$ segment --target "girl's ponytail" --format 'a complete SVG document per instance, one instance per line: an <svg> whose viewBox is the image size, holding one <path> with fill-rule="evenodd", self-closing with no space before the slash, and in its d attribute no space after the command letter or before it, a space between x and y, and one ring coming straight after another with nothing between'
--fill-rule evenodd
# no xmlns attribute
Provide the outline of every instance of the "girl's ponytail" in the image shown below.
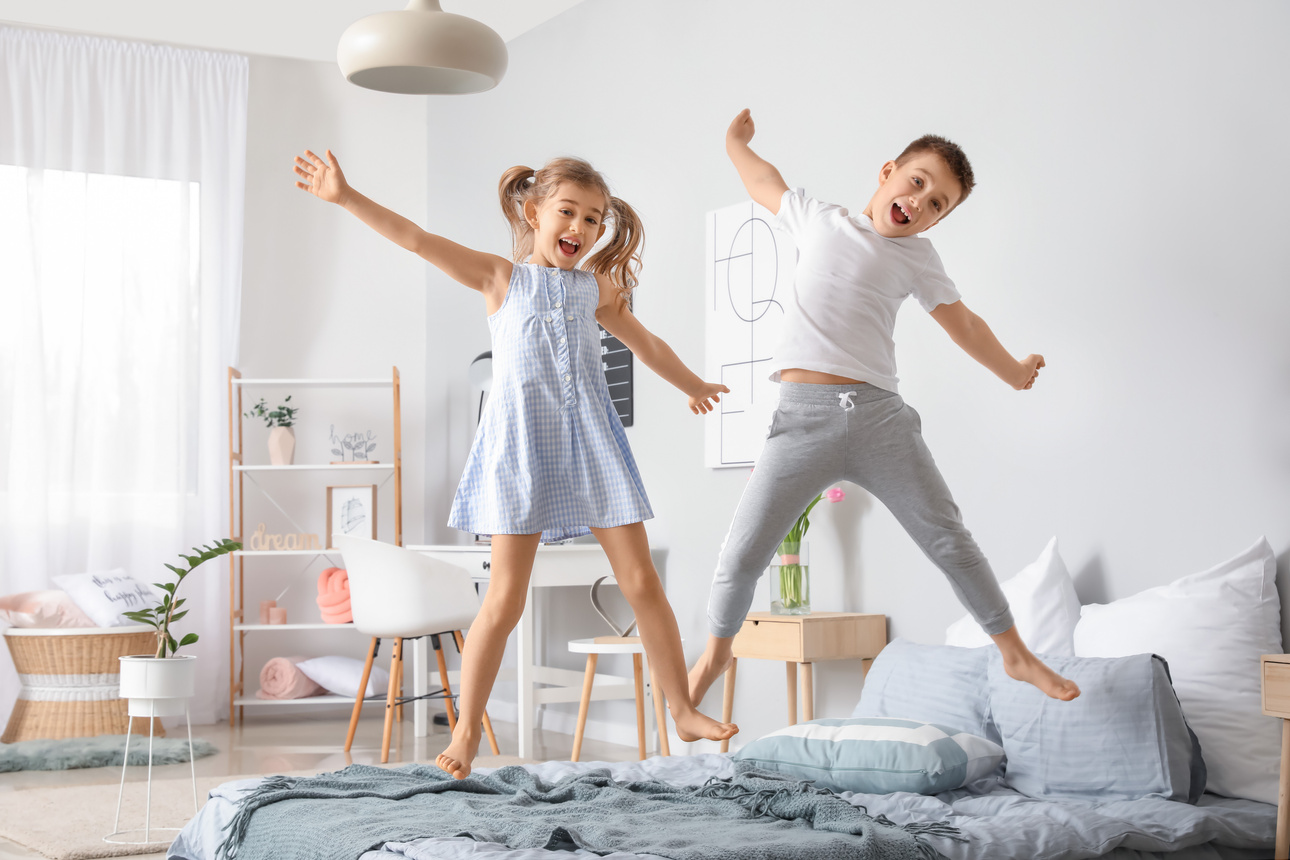
<svg viewBox="0 0 1290 860"><path fill-rule="evenodd" d="M531 168L524 166L514 166L505 171L500 180L498 189L499 199L505 217L511 230L513 243L512 259L517 262L522 261L532 253L533 243L533 229L524 217L524 202L533 195L536 172Z"/></svg>
<svg viewBox="0 0 1290 860"><path fill-rule="evenodd" d="M643 243L643 225L636 211L622 199L610 196L608 202L612 233L607 244L586 261L584 268L596 274L603 274L619 289L621 298L630 308L630 296L638 281L638 274L641 262L641 247Z"/></svg>

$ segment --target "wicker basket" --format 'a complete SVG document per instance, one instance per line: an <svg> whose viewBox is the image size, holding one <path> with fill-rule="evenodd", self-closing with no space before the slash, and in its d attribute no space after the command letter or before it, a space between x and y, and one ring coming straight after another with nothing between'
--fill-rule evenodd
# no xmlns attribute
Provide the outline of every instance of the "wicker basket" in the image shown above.
<svg viewBox="0 0 1290 860"><path fill-rule="evenodd" d="M129 726L127 701L119 697L119 656L152 652L156 644L155 633L148 627L132 626L115 628L5 629L4 636L22 685L1 741L7 743L35 739L51 739L126 733ZM148 720L136 719L133 730L148 733ZM159 720L154 720L153 734L165 736Z"/></svg>

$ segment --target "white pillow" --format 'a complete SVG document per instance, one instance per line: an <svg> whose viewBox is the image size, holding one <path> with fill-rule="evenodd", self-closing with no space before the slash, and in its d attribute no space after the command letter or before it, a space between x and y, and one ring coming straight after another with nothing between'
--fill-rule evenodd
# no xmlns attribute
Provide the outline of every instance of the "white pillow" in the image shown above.
<svg viewBox="0 0 1290 860"><path fill-rule="evenodd" d="M132 625L138 623L123 616L123 612L151 608L159 603L162 593L159 589L126 573L125 569L117 568L112 570L53 576L54 582L69 595L72 601L99 627L110 627Z"/></svg>
<svg viewBox="0 0 1290 860"><path fill-rule="evenodd" d="M1248 550L1213 568L1108 604L1085 605L1073 639L1078 656L1113 657L1152 652L1167 659L1174 687L1188 721L1198 737L1208 773L1208 790L1217 794L1275 804L1278 799L1278 771L1281 729L1277 721L1261 714L1260 655L1282 652L1279 598L1275 583L1276 559L1266 539L1262 538Z"/></svg>
<svg viewBox="0 0 1290 860"><path fill-rule="evenodd" d="M1057 539L1054 535L1037 559L1008 581L1001 583L1001 587L1009 602L1019 634L1032 652L1057 656L1074 656L1073 632L1080 617L1080 604L1067 569L1058 552ZM965 616L946 629L946 645L971 648L993 644L991 640L971 616Z"/></svg>
<svg viewBox="0 0 1290 860"><path fill-rule="evenodd" d="M349 698L355 698L362 675L364 661L340 656L324 656L303 661L297 664L297 668L310 679L332 693ZM389 678L388 672L373 664L364 698L379 694L383 694L388 690Z"/></svg>

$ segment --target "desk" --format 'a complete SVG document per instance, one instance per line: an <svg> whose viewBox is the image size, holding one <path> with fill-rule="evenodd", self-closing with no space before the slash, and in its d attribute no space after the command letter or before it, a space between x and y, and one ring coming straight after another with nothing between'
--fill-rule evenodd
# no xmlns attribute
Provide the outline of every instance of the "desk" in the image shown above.
<svg viewBox="0 0 1290 860"><path fill-rule="evenodd" d="M1282 741L1275 850L1275 860L1287 860L1290 856L1290 654L1271 654L1261 656L1262 711L1266 715L1282 718Z"/></svg>
<svg viewBox="0 0 1290 860"><path fill-rule="evenodd" d="M552 546L540 546L536 554L524 611L516 627L516 658L518 755L522 758L534 758L534 735L537 706L544 703L580 701L584 672L538 665L533 614L533 589L574 586L589 588L600 577L613 575L609 562L599 544L567 544ZM490 575L490 547L486 545L423 545L406 547L468 570L476 583L488 583ZM413 642L414 695L425 694L427 657L426 639ZM623 680L606 676L604 685L597 683L592 699L634 698L635 692L633 683L611 683ZM426 700L414 703L414 736L421 737L428 733ZM651 550L656 569L661 569L662 552ZM647 713L647 722L653 724L653 715ZM587 597L588 612L594 612Z"/></svg>
<svg viewBox="0 0 1290 860"><path fill-rule="evenodd" d="M807 721L814 719L813 696L813 663L822 660L861 659L864 674L887 641L885 615L852 613L814 612L808 615L780 615L767 612L750 612L733 642L733 658L725 676L722 722L731 722L738 659L753 658L785 661L787 679L788 725L796 724L798 715L797 698L798 667L801 666L801 682L804 716ZM728 752L727 740L722 742L721 751Z"/></svg>

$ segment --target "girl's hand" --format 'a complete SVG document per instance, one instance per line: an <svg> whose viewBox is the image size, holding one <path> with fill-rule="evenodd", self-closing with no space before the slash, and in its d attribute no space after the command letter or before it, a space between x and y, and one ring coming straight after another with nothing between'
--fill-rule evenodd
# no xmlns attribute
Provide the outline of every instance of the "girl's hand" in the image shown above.
<svg viewBox="0 0 1290 860"><path fill-rule="evenodd" d="M743 109L735 118L727 130L726 139L727 148L734 144L745 145L749 144L755 133L755 126L751 117L750 109Z"/></svg>
<svg viewBox="0 0 1290 860"><path fill-rule="evenodd" d="M1037 380L1039 369L1046 365L1042 355L1032 354L1020 362L1022 368L1022 372L1013 384L1015 390L1030 390Z"/></svg>
<svg viewBox="0 0 1290 860"><path fill-rule="evenodd" d="M309 192L325 201L343 205L349 191L349 187L337 160L330 150L326 151L326 162L312 151L306 150L305 157L295 156L294 172L304 179L295 181L296 187Z"/></svg>
<svg viewBox="0 0 1290 860"><path fill-rule="evenodd" d="M703 383L702 387L696 392L689 396L689 407L694 414L706 414L715 407L709 401L716 402L720 400L719 393L729 393L729 388L723 385L710 383Z"/></svg>

